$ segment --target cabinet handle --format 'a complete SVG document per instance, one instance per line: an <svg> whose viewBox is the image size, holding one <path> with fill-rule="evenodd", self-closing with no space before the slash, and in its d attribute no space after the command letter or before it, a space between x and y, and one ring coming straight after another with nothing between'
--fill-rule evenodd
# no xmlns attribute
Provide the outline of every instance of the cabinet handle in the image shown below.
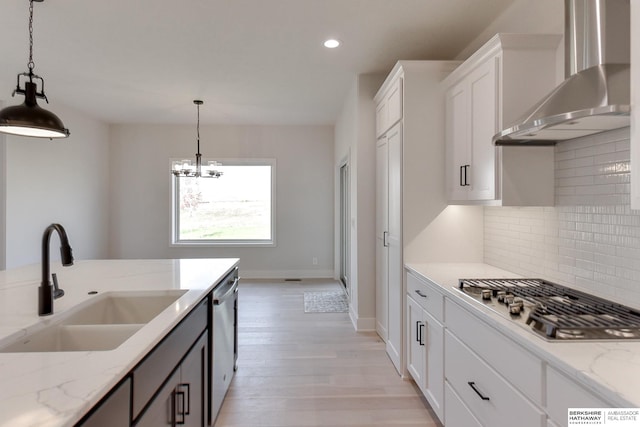
<svg viewBox="0 0 640 427"><path fill-rule="evenodd" d="M421 346L423 346L425 345L424 338L424 330L425 324L424 322L420 322L419 326L418 324L418 329L420 338L418 341Z"/></svg>
<svg viewBox="0 0 640 427"><path fill-rule="evenodd" d="M175 427L177 423L176 421L177 419L177 414L178 410L177 405L177 390L178 389L174 388L171 394L171 407L170 422L169 424L171 427Z"/></svg>
<svg viewBox="0 0 640 427"><path fill-rule="evenodd" d="M181 383L177 386L180 388L186 388L186 410L183 406L185 416L186 415L190 415L190 384L188 383Z"/></svg>
<svg viewBox="0 0 640 427"><path fill-rule="evenodd" d="M174 408L172 412L174 416L174 425L185 425L185 414L184 410L185 406L185 392L177 388L174 392ZM181 419L178 420L178 416L181 416Z"/></svg>
<svg viewBox="0 0 640 427"><path fill-rule="evenodd" d="M389 247L388 238L388 231L384 231L383 234L383 246L385 247Z"/></svg>
<svg viewBox="0 0 640 427"><path fill-rule="evenodd" d="M460 170L459 183L460 186L464 186L463 177L463 169L466 167L464 166L460 166Z"/></svg>
<svg viewBox="0 0 640 427"><path fill-rule="evenodd" d="M420 326L421 322L420 321L416 321L416 341L419 343L421 343L421 331Z"/></svg>
<svg viewBox="0 0 640 427"><path fill-rule="evenodd" d="M415 293L419 295L420 297L424 298L428 298L428 296L420 291L421 290L415 290Z"/></svg>
<svg viewBox="0 0 640 427"><path fill-rule="evenodd" d="M485 396L476 388L475 383L476 382L468 382L468 384L482 400L487 401L491 400L490 399L490 398Z"/></svg>
<svg viewBox="0 0 640 427"><path fill-rule="evenodd" d="M470 165L465 165L464 168L464 186L470 186L469 181L468 171L470 167Z"/></svg>

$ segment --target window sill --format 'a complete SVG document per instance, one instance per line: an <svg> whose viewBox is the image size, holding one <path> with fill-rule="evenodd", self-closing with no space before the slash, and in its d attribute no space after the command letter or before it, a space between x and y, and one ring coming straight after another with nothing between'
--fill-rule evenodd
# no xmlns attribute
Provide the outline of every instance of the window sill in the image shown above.
<svg viewBox="0 0 640 427"><path fill-rule="evenodd" d="M179 241L170 243L170 247L194 248L198 247L203 248L210 248L233 247L276 247L275 241L223 241L216 242L212 241L201 242L195 241Z"/></svg>

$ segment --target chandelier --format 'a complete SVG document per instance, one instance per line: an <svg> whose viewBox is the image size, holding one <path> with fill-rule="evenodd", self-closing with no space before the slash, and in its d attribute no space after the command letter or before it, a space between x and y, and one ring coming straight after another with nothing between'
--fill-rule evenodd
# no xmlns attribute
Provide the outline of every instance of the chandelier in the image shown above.
<svg viewBox="0 0 640 427"><path fill-rule="evenodd" d="M191 160L181 160L172 162L172 171L173 175L180 178L185 177L219 178L223 173L215 169L222 164L216 161L208 161L208 165L202 165L200 149L200 106L204 102L201 100L194 100L193 102L197 107L197 150L195 163Z"/></svg>
<svg viewBox="0 0 640 427"><path fill-rule="evenodd" d="M12 95L13 97L17 93L25 96L24 104L6 107L0 111L0 132L15 135L44 138L65 138L71 135L69 131L55 114L38 106L36 98L44 99L48 104L48 100L44 92L44 79L33 72L35 65L33 59L33 1L41 2L44 0L29 0L29 51L28 72L17 74L17 86ZM20 85L22 76L24 83L24 89ZM40 81L40 92L38 88L37 81Z"/></svg>

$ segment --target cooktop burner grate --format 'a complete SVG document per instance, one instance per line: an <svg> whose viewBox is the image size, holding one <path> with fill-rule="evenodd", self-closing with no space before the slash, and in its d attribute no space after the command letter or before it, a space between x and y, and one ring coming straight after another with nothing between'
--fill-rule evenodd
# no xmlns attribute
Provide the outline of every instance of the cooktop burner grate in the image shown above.
<svg viewBox="0 0 640 427"><path fill-rule="evenodd" d="M526 301L528 315L526 321L535 331L553 339L590 339L640 338L640 311L579 291L539 279L462 279L459 286L461 291L487 303L491 298L479 297L482 291L491 290L491 297L495 297L502 291Z"/></svg>

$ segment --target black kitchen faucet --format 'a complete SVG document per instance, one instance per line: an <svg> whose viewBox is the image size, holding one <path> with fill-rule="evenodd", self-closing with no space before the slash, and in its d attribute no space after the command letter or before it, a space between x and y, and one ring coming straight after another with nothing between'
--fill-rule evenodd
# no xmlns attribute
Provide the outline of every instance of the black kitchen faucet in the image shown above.
<svg viewBox="0 0 640 427"><path fill-rule="evenodd" d="M50 237L54 230L58 233L60 239L61 245L60 249L61 253L61 262L63 266L69 266L73 265L73 260L72 249L69 244L65 229L59 224L54 223L48 226L44 231L42 243L42 279L40 287L38 289L38 305L39 315L42 316L53 314L53 300L64 296L64 291L58 287L57 276L53 273L53 288L49 279L50 269L50 260L49 249Z"/></svg>

